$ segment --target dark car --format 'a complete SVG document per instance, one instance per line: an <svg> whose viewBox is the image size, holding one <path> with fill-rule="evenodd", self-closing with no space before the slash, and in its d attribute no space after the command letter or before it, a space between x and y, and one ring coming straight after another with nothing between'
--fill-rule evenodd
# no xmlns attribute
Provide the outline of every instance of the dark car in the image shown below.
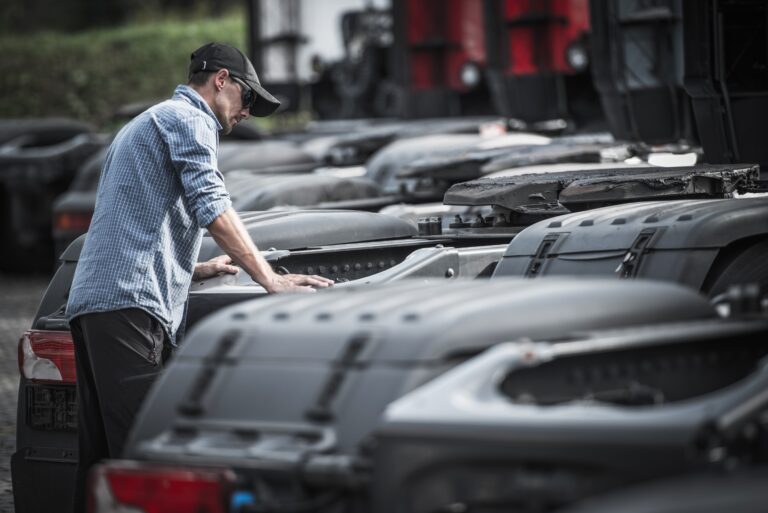
<svg viewBox="0 0 768 513"><path fill-rule="evenodd" d="M54 200L70 186L80 165L89 157L106 144L107 138L95 132L92 126L76 121L65 119L33 119L29 120L0 120L0 236L7 246L0 258L0 269L7 271L46 271L52 268L55 261L51 236L51 219Z"/></svg>

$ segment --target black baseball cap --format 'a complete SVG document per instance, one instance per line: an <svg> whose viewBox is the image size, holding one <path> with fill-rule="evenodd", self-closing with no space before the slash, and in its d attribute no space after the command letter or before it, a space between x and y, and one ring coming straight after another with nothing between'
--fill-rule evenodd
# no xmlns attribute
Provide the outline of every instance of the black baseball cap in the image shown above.
<svg viewBox="0 0 768 513"><path fill-rule="evenodd" d="M211 42L194 51L191 55L191 60L189 68L189 75L201 71L216 71L222 69L227 69L231 75L245 82L255 92L255 98L249 110L250 114L257 117L264 117L273 113L280 105L279 101L262 87L252 64L246 55L236 48L226 44Z"/></svg>

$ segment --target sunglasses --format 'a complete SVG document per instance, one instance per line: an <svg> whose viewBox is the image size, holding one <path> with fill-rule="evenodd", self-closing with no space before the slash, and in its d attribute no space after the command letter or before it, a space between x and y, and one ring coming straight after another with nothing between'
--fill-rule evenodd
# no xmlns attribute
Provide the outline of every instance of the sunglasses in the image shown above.
<svg viewBox="0 0 768 513"><path fill-rule="evenodd" d="M234 76L235 75L230 75L233 81L237 82L241 88L241 99L243 108L250 109L255 99L255 95L252 89L244 82L240 79Z"/></svg>

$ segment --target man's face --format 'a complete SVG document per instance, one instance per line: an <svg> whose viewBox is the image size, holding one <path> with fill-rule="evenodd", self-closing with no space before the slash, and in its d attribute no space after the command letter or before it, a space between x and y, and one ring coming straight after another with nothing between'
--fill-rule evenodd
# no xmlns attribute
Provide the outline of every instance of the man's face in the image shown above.
<svg viewBox="0 0 768 513"><path fill-rule="evenodd" d="M228 74L224 79L224 83L215 100L213 111L221 125L223 134L229 134L237 123L249 117L249 109L250 105L245 102L246 95L250 92L245 83Z"/></svg>

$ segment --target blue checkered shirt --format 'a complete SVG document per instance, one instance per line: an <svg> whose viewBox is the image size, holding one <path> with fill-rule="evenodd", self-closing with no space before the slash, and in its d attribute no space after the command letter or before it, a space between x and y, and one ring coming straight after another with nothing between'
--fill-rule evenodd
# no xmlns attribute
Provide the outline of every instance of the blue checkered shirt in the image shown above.
<svg viewBox="0 0 768 513"><path fill-rule="evenodd" d="M108 150L98 188L94 214L75 273L66 310L67 320L83 314L139 307L154 316L164 325L172 343L183 321L188 291L202 238L202 230L227 209L231 202L217 165L218 135L221 126L208 105L195 90L180 84L171 99L154 106L138 116L120 130Z"/></svg>

